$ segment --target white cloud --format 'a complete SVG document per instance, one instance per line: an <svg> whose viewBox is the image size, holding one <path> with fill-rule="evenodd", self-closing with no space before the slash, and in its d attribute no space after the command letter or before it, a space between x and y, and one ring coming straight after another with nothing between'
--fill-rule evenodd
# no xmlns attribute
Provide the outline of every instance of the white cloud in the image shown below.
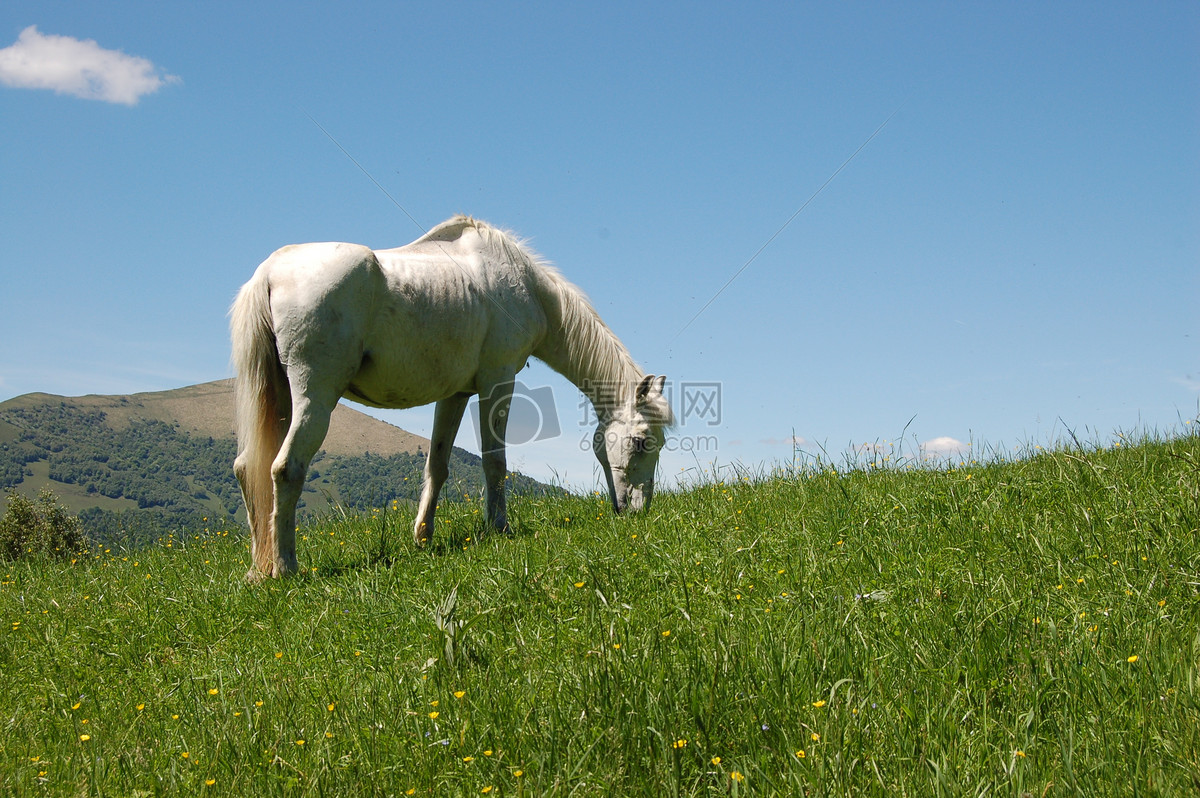
<svg viewBox="0 0 1200 798"><path fill-rule="evenodd" d="M968 453L970 444L964 443L952 437L942 436L924 442L919 445L921 456L926 459L945 459L962 456Z"/></svg>
<svg viewBox="0 0 1200 798"><path fill-rule="evenodd" d="M758 440L760 444L771 446L781 446L802 447L812 443L802 436L797 436L793 435L781 439L772 437Z"/></svg>
<svg viewBox="0 0 1200 798"><path fill-rule="evenodd" d="M34 25L22 31L16 43L0 51L0 83L16 88L49 89L61 94L134 106L143 95L153 93L166 84L177 82L179 77L161 73L150 60L101 47L93 40L80 40L65 36L41 34Z"/></svg>
<svg viewBox="0 0 1200 798"><path fill-rule="evenodd" d="M1182 386L1189 391L1197 393L1200 393L1200 381L1190 374L1183 377L1172 377L1170 381Z"/></svg>

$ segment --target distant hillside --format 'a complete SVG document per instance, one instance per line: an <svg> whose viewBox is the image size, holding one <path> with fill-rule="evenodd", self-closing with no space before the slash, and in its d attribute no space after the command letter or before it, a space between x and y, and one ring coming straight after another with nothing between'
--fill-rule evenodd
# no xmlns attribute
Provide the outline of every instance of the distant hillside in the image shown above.
<svg viewBox="0 0 1200 798"><path fill-rule="evenodd" d="M244 519L239 488L231 471L235 452L232 381L224 380L170 391L119 396L66 397L32 393L0 403L0 490L11 489L31 496L48 487L85 522L91 537L115 542L157 537L168 529L213 529ZM359 511L418 498L428 440L339 404L322 450L314 460L301 502L301 513L324 512L334 505ZM482 492L482 468L478 457L457 447L451 456L451 477L441 496L451 501ZM509 483L516 492L543 493L552 489L520 474Z"/></svg>
<svg viewBox="0 0 1200 798"><path fill-rule="evenodd" d="M154 420L164 422L192 435L216 438L233 438L234 431L233 380L221 380L168 391L143 393L126 396L91 395L71 398L41 393L28 394L0 403L0 424L8 411L42 407L64 403L78 409L105 413L105 424L115 430L122 430L134 421ZM330 455L358 456L367 452L387 456L402 452L413 454L428 450L429 440L340 404L335 410L323 448ZM0 426L0 443L6 439Z"/></svg>

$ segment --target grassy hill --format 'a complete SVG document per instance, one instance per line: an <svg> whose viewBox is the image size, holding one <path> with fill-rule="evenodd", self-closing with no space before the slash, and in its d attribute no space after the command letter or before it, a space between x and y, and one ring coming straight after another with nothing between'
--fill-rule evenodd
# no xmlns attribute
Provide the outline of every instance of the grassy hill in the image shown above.
<svg viewBox="0 0 1200 798"><path fill-rule="evenodd" d="M232 381L226 380L169 391L121 396L65 397L34 393L0 403L0 489L13 489L30 496L47 487L84 521L91 535L109 541L156 538L167 530L231 524L241 510L240 492L231 470L234 454ZM340 404L331 419L330 431L310 473L302 501L301 511L324 512L334 505L362 511L396 501L413 501L418 494L429 441ZM482 489L480 458L457 448L451 458L451 480L443 494L450 501ZM518 491L546 490L542 484L521 476L513 479Z"/></svg>
<svg viewBox="0 0 1200 798"><path fill-rule="evenodd" d="M96 551L73 562L20 561L0 566L0 793L8 795L466 796L983 795L1028 796L1193 795L1200 784L1200 437L1106 449L1063 449L1020 460L939 470L798 468L761 479L726 473L688 491L660 493L647 515L615 518L601 496L525 497L511 502L512 537L480 536L476 500L445 506L434 550L417 553L408 542L409 509L359 518L324 517L301 528L301 576L253 586L241 580L250 562L244 536L188 531L140 552Z"/></svg>

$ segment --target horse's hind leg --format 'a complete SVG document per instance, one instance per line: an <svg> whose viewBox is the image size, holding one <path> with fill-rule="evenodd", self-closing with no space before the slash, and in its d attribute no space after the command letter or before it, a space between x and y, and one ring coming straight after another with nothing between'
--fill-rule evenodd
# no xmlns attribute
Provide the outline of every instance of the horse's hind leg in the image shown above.
<svg viewBox="0 0 1200 798"><path fill-rule="evenodd" d="M272 522L275 532L276 551L271 553L272 566L269 575L279 577L298 570L295 535L296 529L296 509L303 487L308 467L324 439L337 398L316 398L293 389L293 401L291 423L278 455L272 465L275 500Z"/></svg>
<svg viewBox="0 0 1200 798"><path fill-rule="evenodd" d="M437 499L448 476L448 464L454 441L464 412L471 394L462 393L437 401L430 450L427 456L422 491L414 528L414 540L417 546L424 546L432 536Z"/></svg>

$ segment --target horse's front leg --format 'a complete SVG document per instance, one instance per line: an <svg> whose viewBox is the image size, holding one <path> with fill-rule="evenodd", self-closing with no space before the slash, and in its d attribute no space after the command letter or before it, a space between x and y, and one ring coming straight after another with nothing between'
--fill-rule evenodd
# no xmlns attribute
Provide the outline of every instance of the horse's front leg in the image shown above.
<svg viewBox="0 0 1200 798"><path fill-rule="evenodd" d="M414 528L414 540L417 546L424 546L432 536L437 499L448 476L448 464L455 438L471 394L461 393L439 401L436 405L430 450L426 459L423 486Z"/></svg>
<svg viewBox="0 0 1200 798"><path fill-rule="evenodd" d="M507 473L505 445L505 437L513 387L512 376L506 380L496 383L486 395L481 394L479 403L481 452L485 481L488 523L497 531L508 532L509 528L506 516L505 484Z"/></svg>

